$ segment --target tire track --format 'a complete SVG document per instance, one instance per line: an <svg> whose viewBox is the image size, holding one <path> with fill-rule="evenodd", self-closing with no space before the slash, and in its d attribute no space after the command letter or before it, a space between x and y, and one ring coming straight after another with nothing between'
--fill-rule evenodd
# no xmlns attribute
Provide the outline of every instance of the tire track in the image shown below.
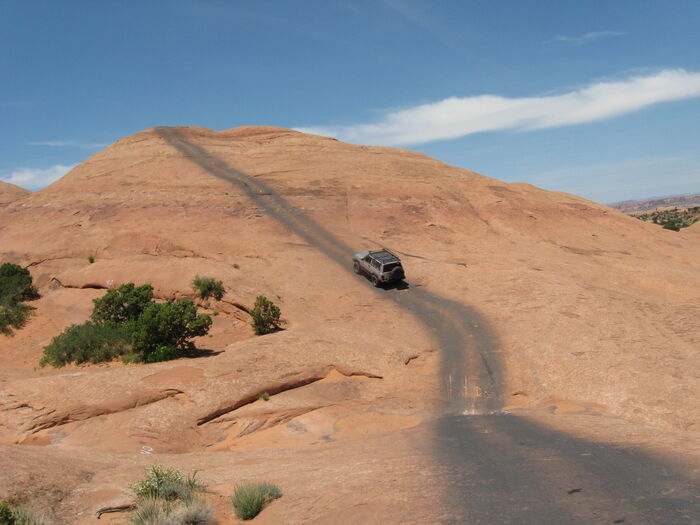
<svg viewBox="0 0 700 525"><path fill-rule="evenodd" d="M543 428L526 418L501 414L504 392L502 363L498 351L498 339L486 320L473 308L439 296L421 288L401 293L381 292L373 288L374 292L412 314L434 336L441 350L441 378L444 414L437 418L434 427L434 453L443 474L441 480L446 488L446 500L435 508L443 523L521 524L525 525L573 523L700 524L700 489L697 478L679 470L662 459L640 451L589 442ZM210 174L238 186L251 200L271 217L350 273L353 249L295 208L265 183L230 166L187 138L176 128L161 127L155 131L171 146Z"/></svg>

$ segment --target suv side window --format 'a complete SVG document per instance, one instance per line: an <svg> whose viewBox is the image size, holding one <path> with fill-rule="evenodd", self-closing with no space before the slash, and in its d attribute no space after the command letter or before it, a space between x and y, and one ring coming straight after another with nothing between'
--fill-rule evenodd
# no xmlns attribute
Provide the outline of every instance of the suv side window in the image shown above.
<svg viewBox="0 0 700 525"><path fill-rule="evenodd" d="M380 267L380 266L379 262L373 259L371 261L372 266L376 269L379 269Z"/></svg>
<svg viewBox="0 0 700 525"><path fill-rule="evenodd" d="M367 255L363 258L363 261L368 262L368 263L371 262L371 257L369 254Z"/></svg>

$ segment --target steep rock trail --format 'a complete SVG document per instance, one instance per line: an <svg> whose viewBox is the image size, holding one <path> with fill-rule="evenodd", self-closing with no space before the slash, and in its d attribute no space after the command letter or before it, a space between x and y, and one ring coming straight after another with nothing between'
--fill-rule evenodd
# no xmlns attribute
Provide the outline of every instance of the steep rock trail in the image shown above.
<svg viewBox="0 0 700 525"><path fill-rule="evenodd" d="M696 523L700 522L700 504L697 479L661 458L639 451L586 441L544 428L528 418L503 413L503 367L498 350L498 340L487 321L473 308L439 296L424 289L415 287L404 290L371 290L413 315L439 343L441 359L440 376L444 404L434 423L434 453L442 473L447 499L442 504L444 511L435 510L445 523ZM265 183L234 168L173 128L158 128L157 132L170 146L215 177L234 183L264 212L347 271L353 250L330 232L298 210Z"/></svg>

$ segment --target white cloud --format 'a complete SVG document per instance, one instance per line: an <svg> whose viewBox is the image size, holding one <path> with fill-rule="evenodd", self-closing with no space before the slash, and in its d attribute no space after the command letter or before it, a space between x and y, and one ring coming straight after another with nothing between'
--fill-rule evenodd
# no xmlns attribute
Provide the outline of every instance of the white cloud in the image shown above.
<svg viewBox="0 0 700 525"><path fill-rule="evenodd" d="M48 141L26 142L25 145L38 146L63 147L69 147L91 149L96 149L105 147L109 144L105 143L82 143L70 140L65 141L55 140L50 140Z"/></svg>
<svg viewBox="0 0 700 525"><path fill-rule="evenodd" d="M610 37L623 36L627 34L623 32L606 30L604 31L596 31L577 36L572 36L558 35L552 40L545 42L547 44L555 42L563 42L575 45L583 45L603 38Z"/></svg>
<svg viewBox="0 0 700 525"><path fill-rule="evenodd" d="M642 109L657 103L691 98L700 96L700 73L679 70L665 70L648 76L634 76L623 80L600 82L564 94L536 97L510 98L493 95L485 95L466 97L451 97L440 101L388 113L378 122L345 126L296 128L302 132L335 137L349 142L385 145L408 145L455 138L475 133L500 130L533 130L593 122L607 119Z"/></svg>
<svg viewBox="0 0 700 525"><path fill-rule="evenodd" d="M41 189L62 177L68 172L76 166L74 165L67 166L61 165L55 165L45 169L35 168L17 168L8 174L10 175L0 176L0 180L28 189L33 190Z"/></svg>

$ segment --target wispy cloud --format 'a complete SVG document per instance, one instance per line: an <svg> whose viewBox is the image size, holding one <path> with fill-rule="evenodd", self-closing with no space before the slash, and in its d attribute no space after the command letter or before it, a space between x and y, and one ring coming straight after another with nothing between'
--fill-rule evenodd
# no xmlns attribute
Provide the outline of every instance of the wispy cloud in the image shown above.
<svg viewBox="0 0 700 525"><path fill-rule="evenodd" d="M302 132L335 137L349 142L384 145L409 145L454 138L481 132L501 130L532 130L572 125L604 120L635 111L663 102L686 99L700 96L700 74L679 69L662 71L651 75L630 77L624 80L599 82L567 93L536 97L508 98L495 95L483 95L459 98L451 97L440 101L388 113L379 121L372 123L343 126L297 128Z"/></svg>
<svg viewBox="0 0 700 525"><path fill-rule="evenodd" d="M76 166L74 165L67 166L63 165L55 165L45 169L37 168L16 168L8 174L0 176L0 180L28 189L33 190L41 189L62 177L68 172Z"/></svg>
<svg viewBox="0 0 700 525"><path fill-rule="evenodd" d="M63 147L68 147L84 149L96 149L105 147L110 144L104 143L84 143L71 140L49 140L47 141L26 142L25 145L36 146Z"/></svg>
<svg viewBox="0 0 700 525"><path fill-rule="evenodd" d="M618 37L626 35L626 33L617 31L603 30L605 31L598 31L586 33L582 35L576 36L557 35L552 39L542 43L549 44L557 42L561 42L577 46L593 42L608 37Z"/></svg>
<svg viewBox="0 0 700 525"><path fill-rule="evenodd" d="M448 46L447 32L446 27L440 23L424 9L414 2L407 0L384 0L382 4L409 22L421 28L431 34L441 42Z"/></svg>

